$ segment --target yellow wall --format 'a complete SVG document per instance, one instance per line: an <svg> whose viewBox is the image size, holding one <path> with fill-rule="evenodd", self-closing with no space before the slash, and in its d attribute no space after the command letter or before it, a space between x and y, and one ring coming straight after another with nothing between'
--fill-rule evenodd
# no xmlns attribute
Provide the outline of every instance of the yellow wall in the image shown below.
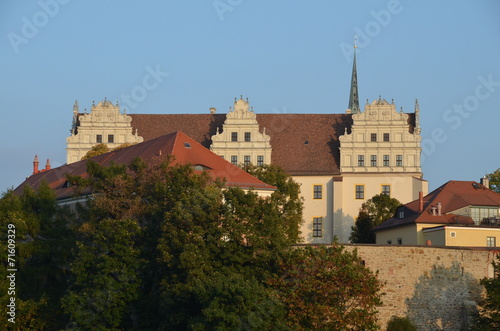
<svg viewBox="0 0 500 331"><path fill-rule="evenodd" d="M333 189L333 176L294 176L293 179L301 185L301 195L303 199L304 206L303 213L303 223L301 229L304 244L305 243L331 243L333 240L333 203L332 196L335 196ZM323 237L313 237L313 217L323 217ZM322 185L322 199L313 199L313 189L314 185Z"/></svg>
<svg viewBox="0 0 500 331"><path fill-rule="evenodd" d="M496 237L496 246L500 246L500 229L496 228L486 228L445 226L435 229L428 229L425 233L425 237L431 240L433 246L439 246L437 245L448 246L477 247L483 247L487 246L487 237ZM455 237L452 237L451 233L455 233Z"/></svg>

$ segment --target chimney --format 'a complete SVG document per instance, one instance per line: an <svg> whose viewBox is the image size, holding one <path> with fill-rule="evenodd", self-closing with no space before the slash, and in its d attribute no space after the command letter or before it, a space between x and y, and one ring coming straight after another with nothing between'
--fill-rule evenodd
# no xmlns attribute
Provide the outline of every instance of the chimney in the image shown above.
<svg viewBox="0 0 500 331"><path fill-rule="evenodd" d="M435 216L436 216L436 207L434 206L432 206L431 211L432 211L432 215Z"/></svg>
<svg viewBox="0 0 500 331"><path fill-rule="evenodd" d="M45 171L50 170L51 168L50 161L48 158L45 166Z"/></svg>
<svg viewBox="0 0 500 331"><path fill-rule="evenodd" d="M437 204L437 208L438 216L441 216L442 214L442 205L439 201Z"/></svg>
<svg viewBox="0 0 500 331"><path fill-rule="evenodd" d="M489 180L485 175L484 177L480 179L480 183L484 186L489 189L490 188L489 185Z"/></svg>
<svg viewBox="0 0 500 331"><path fill-rule="evenodd" d="M210 114L216 114L216 108L214 107L212 107L208 110L210 110Z"/></svg>
<svg viewBox="0 0 500 331"><path fill-rule="evenodd" d="M38 173L39 172L38 168L39 164L38 157L39 156L35 155L33 163L33 175Z"/></svg>
<svg viewBox="0 0 500 331"><path fill-rule="evenodd" d="M421 190L419 193L419 213L422 213L424 208L423 193Z"/></svg>

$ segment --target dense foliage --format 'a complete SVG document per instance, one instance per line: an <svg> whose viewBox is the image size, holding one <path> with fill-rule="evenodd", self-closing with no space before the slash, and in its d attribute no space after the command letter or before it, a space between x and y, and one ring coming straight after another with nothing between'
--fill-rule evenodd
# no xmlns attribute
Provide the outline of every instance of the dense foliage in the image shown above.
<svg viewBox="0 0 500 331"><path fill-rule="evenodd" d="M498 193L500 193L500 169L498 169L493 172L493 173L485 175L487 176L485 177L489 179L489 188L494 191Z"/></svg>
<svg viewBox="0 0 500 331"><path fill-rule="evenodd" d="M381 304L381 283L373 272L364 266L356 251L350 252L340 245L334 243L331 247L323 246L316 247L308 246L289 251L279 265L278 275L270 283L279 290L280 296L285 305L287 313L286 319L289 326L294 330L378 330L376 315L376 307Z"/></svg>
<svg viewBox="0 0 500 331"><path fill-rule="evenodd" d="M348 325L362 329L374 321L374 306L377 302L377 281L354 254L346 252L340 247L299 250L290 250L290 246L299 241L302 208L299 186L280 169L273 166L248 169L253 174L278 188L269 198L261 198L254 192L226 186L222 180L214 180L206 172L196 172L190 165L172 165L169 159L146 163L137 158L129 167L122 165L101 166L91 160L87 163L88 178L68 177L77 194L89 190L93 193L87 203L71 210L58 207L53 193L45 184L36 192L28 188L21 196L7 191L0 200L0 220L4 228L10 223L15 223L18 235L19 273L16 324L14 329L25 330L273 330L302 329L325 314L325 309L337 312L334 318L348 320ZM309 299L310 292L303 290L290 301L290 289L299 284L319 284L317 280L323 280L317 296L332 295L335 300L318 301ZM3 273L0 285L2 305L8 301L6 277ZM298 265L304 266L300 278L292 279L289 275L296 274ZM296 311L294 300L302 300L303 311ZM2 321L1 329L13 326ZM319 315L314 311L319 304L322 308Z"/></svg>
<svg viewBox="0 0 500 331"><path fill-rule="evenodd" d="M497 262L493 261L492 263L494 271L494 276L491 278L485 278L480 281L481 285L483 285L486 291L486 296L484 301L481 305L479 311L479 317L476 321L474 330L500 330L500 261L497 256Z"/></svg>
<svg viewBox="0 0 500 331"><path fill-rule="evenodd" d="M410 319L406 316L404 317L392 316L389 321L387 327L387 331L417 331L416 327Z"/></svg>
<svg viewBox="0 0 500 331"><path fill-rule="evenodd" d="M374 196L366 201L362 205L354 226L352 228L351 234L349 240L354 243L375 243L375 233L373 232L373 228L379 225L386 220L394 216L398 206L401 204L398 200L382 193Z"/></svg>

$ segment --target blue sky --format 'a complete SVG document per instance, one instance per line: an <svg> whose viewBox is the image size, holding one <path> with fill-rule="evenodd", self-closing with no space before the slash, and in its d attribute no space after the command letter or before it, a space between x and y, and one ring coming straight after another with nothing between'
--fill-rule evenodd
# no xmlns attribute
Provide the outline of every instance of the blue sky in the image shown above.
<svg viewBox="0 0 500 331"><path fill-rule="evenodd" d="M420 102L424 176L432 189L449 180L476 180L500 167L498 124L500 120L500 1L328 1L257 1L241 0L173 1L81 1L59 0L21 1L7 0L0 2L0 191L17 186L32 172L33 156L37 154L43 164L49 157L54 168L65 163L65 141L71 125L73 104L77 98L81 110L105 98L116 101L130 113L208 113L210 106L226 113L235 97L246 96L257 113L343 113L348 105L353 35L358 34L358 79L361 104L380 96L412 113L416 97ZM145 78L156 72L156 79Z"/></svg>

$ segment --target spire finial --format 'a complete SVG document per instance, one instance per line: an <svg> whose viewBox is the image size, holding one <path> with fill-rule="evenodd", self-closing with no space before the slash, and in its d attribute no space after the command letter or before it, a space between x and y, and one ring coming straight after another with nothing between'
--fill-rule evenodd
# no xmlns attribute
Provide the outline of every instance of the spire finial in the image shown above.
<svg viewBox="0 0 500 331"><path fill-rule="evenodd" d="M348 109L350 109L352 114L358 113L360 112L359 103L358 90L357 77L356 56L356 47L357 49L356 41L356 37L355 35L354 44L353 69L352 70L351 84L349 102Z"/></svg>
<svg viewBox="0 0 500 331"><path fill-rule="evenodd" d="M357 46L357 35L355 35L354 38L354 47L356 50Z"/></svg>

